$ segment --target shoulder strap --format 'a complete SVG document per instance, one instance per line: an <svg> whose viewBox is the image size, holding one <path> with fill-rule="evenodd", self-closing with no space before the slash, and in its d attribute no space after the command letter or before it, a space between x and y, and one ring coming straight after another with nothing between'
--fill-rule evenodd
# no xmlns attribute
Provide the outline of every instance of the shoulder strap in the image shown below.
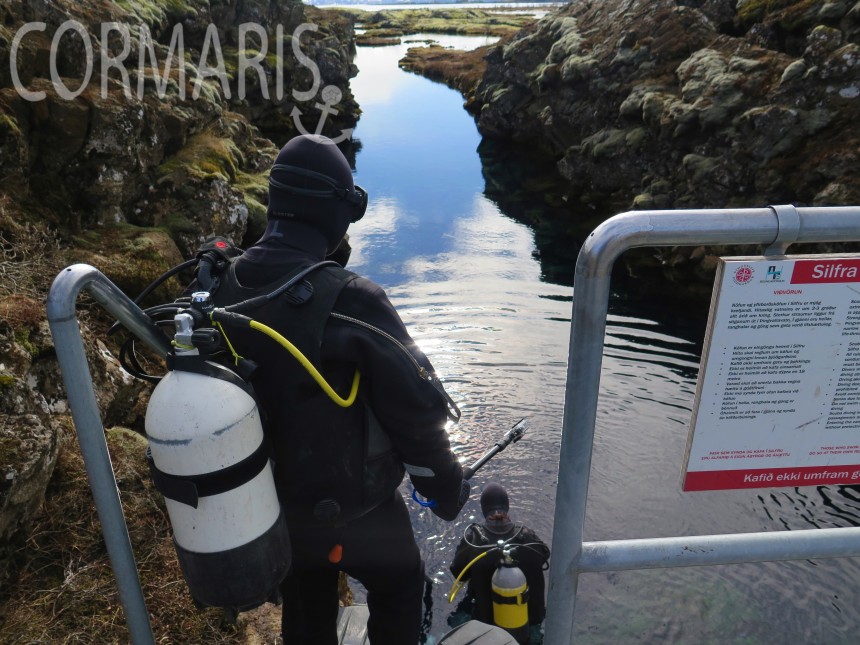
<svg viewBox="0 0 860 645"><path fill-rule="evenodd" d="M311 300L314 292L313 283L318 282L321 275L333 276L335 280L328 279L326 282L335 286L338 292L348 282L355 279L356 275L332 261L327 261L300 266L287 275L281 277L262 287L250 288L242 286L236 275L235 265L231 260L222 286L223 292L219 293L218 300L231 303L225 310L244 314L251 312L255 309L278 300L284 299L292 304L301 305Z"/></svg>

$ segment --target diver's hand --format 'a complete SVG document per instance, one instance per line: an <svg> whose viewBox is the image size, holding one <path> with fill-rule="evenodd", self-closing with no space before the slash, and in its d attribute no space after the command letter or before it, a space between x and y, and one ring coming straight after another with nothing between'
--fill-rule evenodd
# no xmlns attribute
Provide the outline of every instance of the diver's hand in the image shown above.
<svg viewBox="0 0 860 645"><path fill-rule="evenodd" d="M453 521L462 509L469 497L471 487L467 479L461 480L459 493L456 502L444 504L440 502L430 507L432 512L437 516L446 521Z"/></svg>

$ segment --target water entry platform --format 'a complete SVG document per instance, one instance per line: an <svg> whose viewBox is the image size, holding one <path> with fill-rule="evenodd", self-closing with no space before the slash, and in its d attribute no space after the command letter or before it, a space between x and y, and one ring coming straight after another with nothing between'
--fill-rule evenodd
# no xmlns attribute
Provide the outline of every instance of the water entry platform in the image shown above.
<svg viewBox="0 0 860 645"><path fill-rule="evenodd" d="M747 209L636 211L616 215L599 226L585 241L577 261L557 485L544 640L546 645L574 643L574 617L578 579L581 573L860 556L860 527L585 542L583 538L612 268L622 252L636 247L754 245L762 247L761 256L746 259L729 278L738 282L752 280L761 260L764 268L797 261L786 253L791 244L860 241L860 207L795 207L788 205ZM57 276L48 295L47 314L68 399L133 644L154 644L153 636L104 435L76 314L77 299L83 290L154 351L166 355L170 349L168 340L143 311L98 270L88 265L71 265ZM731 463L732 450L709 444L706 419L701 406L714 396L712 383L703 382L711 368L701 370L695 419L701 423L691 439L687 472L720 472L706 463ZM836 265L829 259L819 278L847 281L853 261ZM728 345L712 309L711 346ZM354 632L363 626L360 613L352 612L345 628ZM843 464L852 457L841 452L829 455L831 463ZM801 486L797 479L783 479L782 483L762 481L761 485ZM700 459L727 452L729 461ZM773 280L788 275L775 267L768 277ZM724 399L730 382L717 380ZM737 312L733 329L743 331ZM785 330L776 328L773 335L776 342ZM720 399L728 413L733 401ZM833 408L841 401L833 390ZM850 336L860 335L860 321ZM800 468L817 468L820 461ZM724 310L731 319L731 304ZM750 356L754 370L755 350ZM860 277L855 282L860 293Z"/></svg>

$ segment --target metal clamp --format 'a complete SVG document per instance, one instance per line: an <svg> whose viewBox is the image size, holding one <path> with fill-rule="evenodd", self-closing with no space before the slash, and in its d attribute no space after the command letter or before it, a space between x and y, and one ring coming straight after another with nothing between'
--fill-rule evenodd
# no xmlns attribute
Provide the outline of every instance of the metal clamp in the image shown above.
<svg viewBox="0 0 860 645"><path fill-rule="evenodd" d="M778 205L768 207L774 212L777 217L778 223L778 229L777 236L763 252L763 256L772 256L785 255L788 247L798 239L800 230L800 217L795 207L790 205Z"/></svg>

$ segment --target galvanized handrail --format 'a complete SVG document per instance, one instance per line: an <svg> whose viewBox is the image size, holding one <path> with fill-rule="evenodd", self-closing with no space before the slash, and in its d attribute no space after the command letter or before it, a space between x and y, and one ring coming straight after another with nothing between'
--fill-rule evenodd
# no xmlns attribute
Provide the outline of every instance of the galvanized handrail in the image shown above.
<svg viewBox="0 0 860 645"><path fill-rule="evenodd" d="M620 214L599 225L586 240L577 259L557 490L545 629L547 645L574 643L574 614L579 573L585 572L855 556L860 555L860 528L820 529L796 531L583 542L584 526L598 398L611 273L615 261L625 250L648 246L752 244L784 251L791 243L860 241L860 207L807 207L779 206L749 209L637 211Z"/></svg>
<svg viewBox="0 0 860 645"><path fill-rule="evenodd" d="M47 316L67 396L108 552L116 579L132 642L136 645L150 645L154 641L112 466L76 314L76 301L83 289L139 338L163 356L170 350L169 340L140 308L98 270L86 264L75 264L61 271L54 280L47 298Z"/></svg>
<svg viewBox="0 0 860 645"><path fill-rule="evenodd" d="M583 542L583 535L611 273L615 260L627 249L646 246L755 244L783 250L795 242L834 242L860 239L860 207L798 208L784 206L771 208L712 210L640 211L620 214L601 224L586 240L577 261L559 469L547 606L546 645L574 642L573 622L578 576L584 572L853 556L860 556L860 528ZM47 312L56 351L102 528L133 643L140 645L154 642L111 464L75 312L77 296L84 289L140 339L162 354L169 352L169 341L140 309L97 269L87 265L73 265L58 274L48 295Z"/></svg>

